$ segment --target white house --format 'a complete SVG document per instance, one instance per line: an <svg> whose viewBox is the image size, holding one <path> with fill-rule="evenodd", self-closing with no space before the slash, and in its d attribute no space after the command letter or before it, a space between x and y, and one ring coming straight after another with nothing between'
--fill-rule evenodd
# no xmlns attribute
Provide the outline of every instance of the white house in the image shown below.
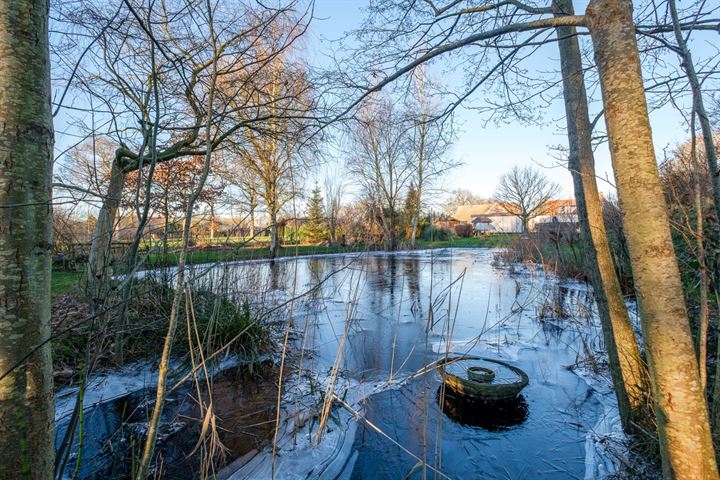
<svg viewBox="0 0 720 480"><path fill-rule="evenodd" d="M458 206L452 217L459 222L473 224L475 231L479 233L493 232L504 233L522 233L522 222L519 217L508 212L506 208L498 202L485 202L480 204ZM534 230L536 225L556 221L563 223L577 223L577 212L575 199L565 199L563 200L552 200L547 203L544 209L543 214L532 219L530 223L530 229Z"/></svg>

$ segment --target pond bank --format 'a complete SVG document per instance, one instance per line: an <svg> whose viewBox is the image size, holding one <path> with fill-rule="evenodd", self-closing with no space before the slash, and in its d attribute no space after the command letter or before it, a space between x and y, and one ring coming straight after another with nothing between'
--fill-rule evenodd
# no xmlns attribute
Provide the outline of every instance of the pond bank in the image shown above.
<svg viewBox="0 0 720 480"><path fill-rule="evenodd" d="M194 267L192 278L198 288L222 285L227 299L253 298L253 308L263 305L269 310L282 306L288 343L276 351L275 364L279 365L285 352L285 371L276 449L269 442L227 462L232 466L222 474L228 478L262 478L269 469L277 474L302 471L314 478L420 478L423 471L453 478L468 478L466 472L490 477L595 478L612 472L617 463L606 446L624 447L617 434L616 403L601 370L585 370L588 355L594 356L591 365L602 366L603 352L602 337L588 286L559 280L532 269L509 270L497 267L492 259L498 250L449 249L353 255L310 256L275 262L253 261ZM526 371L530 380L520 403L482 418L471 418L439 389L441 380L432 363L449 355L473 355L505 361ZM325 424L323 411L330 412Z"/></svg>

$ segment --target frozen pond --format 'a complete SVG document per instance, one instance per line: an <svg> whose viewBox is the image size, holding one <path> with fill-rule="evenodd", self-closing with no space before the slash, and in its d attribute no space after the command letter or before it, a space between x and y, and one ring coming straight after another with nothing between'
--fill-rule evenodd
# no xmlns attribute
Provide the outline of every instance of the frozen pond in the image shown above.
<svg viewBox="0 0 720 480"><path fill-rule="evenodd" d="M228 267L241 270L252 268L279 300L305 294L293 306L296 346L307 353L300 368L318 374L327 374L338 357L342 379L369 385L378 391L355 405L371 423L360 420L353 446L352 478L384 478L423 477L417 458L451 478L590 478L604 472L602 459L596 458L592 438L606 431L618 431L614 400L603 377L590 381L573 371L588 373L588 353L602 363L602 338L589 289L583 284L563 283L527 270L516 272L494 267L492 250L452 250L312 258ZM434 370L389 388L388 382L411 376L433 361L446 355L470 354L505 360L527 372L531 381L516 404L479 411L440 396L440 377Z"/></svg>
<svg viewBox="0 0 720 480"><path fill-rule="evenodd" d="M291 347L285 352L288 377L283 396L283 427L273 461L270 446L225 474L232 478L270 478L270 462L274 462L275 478L449 478L552 479L595 478L613 469L611 461L598 445L620 435L615 400L604 377L592 373L594 368L602 372L602 337L587 286L576 283L561 283L532 270L513 271L493 266L493 250L447 250L310 257L195 267L195 281L239 299L252 301L256 306L282 313ZM467 405L444 390L436 370L427 366L441 357L467 354L502 360L526 371L530 382L518 399L493 406ZM336 403L322 439L317 438L319 403L331 393L343 400ZM310 421L295 421L299 411L307 412Z"/></svg>

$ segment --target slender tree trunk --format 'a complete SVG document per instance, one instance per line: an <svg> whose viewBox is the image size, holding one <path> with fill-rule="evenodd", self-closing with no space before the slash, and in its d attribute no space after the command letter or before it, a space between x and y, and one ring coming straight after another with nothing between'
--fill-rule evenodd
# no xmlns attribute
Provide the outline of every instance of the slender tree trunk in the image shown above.
<svg viewBox="0 0 720 480"><path fill-rule="evenodd" d="M329 237L329 246L333 246L337 244L336 233L336 227L335 214L332 208L328 219Z"/></svg>
<svg viewBox="0 0 720 480"><path fill-rule="evenodd" d="M214 207L211 203L210 208L210 241L214 240L215 232L215 214Z"/></svg>
<svg viewBox="0 0 720 480"><path fill-rule="evenodd" d="M422 205L422 194L423 190L422 186L423 180L423 167L422 160L419 164L418 184L416 192L417 198L417 204L414 212L413 213L412 223L411 242L411 247L415 249L418 227L421 213ZM421 144L424 150L424 140Z"/></svg>
<svg viewBox="0 0 720 480"><path fill-rule="evenodd" d="M93 233L86 271L87 291L91 296L94 303L99 302L103 297L107 289L105 288L108 280L108 272L111 261L111 251L112 235L116 216L125 183L126 174L116 160L112 162L110 179L107 191L100 209Z"/></svg>
<svg viewBox="0 0 720 480"><path fill-rule="evenodd" d="M394 210L391 209L390 213L390 217L388 227L388 245L387 250L392 251L396 250L396 244L395 231L396 229L395 214Z"/></svg>
<svg viewBox="0 0 720 480"><path fill-rule="evenodd" d="M168 193L169 193L166 189L163 193L163 225L162 248L162 252L164 257L166 257L168 252L169 224L169 202Z"/></svg>
<svg viewBox="0 0 720 480"><path fill-rule="evenodd" d="M711 179L713 204L718 218L720 218L720 170L718 166L718 155L714 145L712 128L704 105L701 86L695 69L693 60L685 39L682 34L675 3L675 0L669 0L668 4L673 22L674 32L680 51L680 55L682 60L681 65L686 73L693 95L693 104L694 110L697 115L701 128L706 155ZM720 229L720 221L717 222L718 229Z"/></svg>
<svg viewBox="0 0 720 480"><path fill-rule="evenodd" d="M253 206L250 211L250 218L249 233L251 239L255 236L255 207Z"/></svg>
<svg viewBox="0 0 720 480"><path fill-rule="evenodd" d="M647 374L634 333L617 276L605 229L600 197L596 183L591 131L580 49L575 27L558 27L556 31L558 36L562 72L569 147L568 167L572 175L581 234L587 256L586 264L590 274L608 356L622 423L625 431L635 432L634 424L641 425L647 430L651 424L648 403L650 394ZM554 0L555 15L574 15L572 0Z"/></svg>
<svg viewBox="0 0 720 480"><path fill-rule="evenodd" d="M714 386L712 393L712 413L711 418L713 434L716 446L720 444L720 381L720 361L716 362ZM720 299L716 290L715 293L715 301L718 308L720 308ZM717 348L716 356L720 359L720 341Z"/></svg>
<svg viewBox="0 0 720 480"><path fill-rule="evenodd" d="M696 225L695 232L698 266L700 277L700 309L698 321L699 325L697 343L699 370L702 389L705 393L707 386L707 346L708 338L709 306L708 291L709 285L708 274L705 256L704 228L703 221L704 221L701 180L699 175L700 167L696 161L696 156L693 152L693 163L695 171L695 187L694 198L696 214Z"/></svg>
<svg viewBox="0 0 720 480"><path fill-rule="evenodd" d="M700 383L697 361L686 309L679 270L672 242L667 209L659 177L653 145L630 0L592 0L585 15L591 33L603 96L611 155L637 292L654 396L664 475L668 478L699 479L717 479L718 475L705 400Z"/></svg>
<svg viewBox="0 0 720 480"><path fill-rule="evenodd" d="M213 114L213 101L218 78L217 65L218 58L217 51L217 45L213 44L212 74L210 84L208 88L207 109L205 129L205 146L206 150L203 171L197 186L189 196L185 213L182 235L182 244L179 258L177 275L173 300L161 357L159 367L155 405L148 426L147 435L135 480L146 480L154 457L155 447L161 417L167 392L167 377L175 333L177 326L181 298L188 287L185 281L185 274L186 261L189 245L194 207L206 183L209 174L213 152L211 146L212 142L211 129ZM210 33L215 41L212 19L212 12L210 12Z"/></svg>
<svg viewBox="0 0 720 480"><path fill-rule="evenodd" d="M416 244L416 240L418 223L418 214L417 214L413 216L412 224L411 239L411 247L414 248Z"/></svg>
<svg viewBox="0 0 720 480"><path fill-rule="evenodd" d="M383 231L383 239L384 249L388 251L393 251L396 249L395 226L395 220L394 222L395 215L394 210L392 207L388 209L390 214L386 216L384 212L381 212L381 216Z"/></svg>
<svg viewBox="0 0 720 480"><path fill-rule="evenodd" d="M252 193L250 197L249 212L249 223L250 221L249 230L249 235L251 239L255 237L255 211L257 207L257 203L255 193Z"/></svg>
<svg viewBox="0 0 720 480"><path fill-rule="evenodd" d="M278 221L277 211L272 207L270 216L271 224L270 230L271 238L269 252L269 257L272 259L276 258L279 254L280 246L279 234Z"/></svg>
<svg viewBox="0 0 720 480"><path fill-rule="evenodd" d="M51 479L53 474L54 442L53 434L54 408L50 332L52 230L51 189L53 153L53 131L50 100L50 69L48 31L48 1L15 0L0 2L0 182L0 478Z"/></svg>

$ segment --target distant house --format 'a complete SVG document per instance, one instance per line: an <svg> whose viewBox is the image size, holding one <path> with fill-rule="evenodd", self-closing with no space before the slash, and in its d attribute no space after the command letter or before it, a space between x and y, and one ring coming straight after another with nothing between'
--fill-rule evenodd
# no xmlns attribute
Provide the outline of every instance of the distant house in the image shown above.
<svg viewBox="0 0 720 480"><path fill-rule="evenodd" d="M473 228L475 232L480 234L485 233L496 232L496 227L492 224L492 220L489 216L479 215L472 218Z"/></svg>
<svg viewBox="0 0 720 480"><path fill-rule="evenodd" d="M522 233L522 223L519 217L509 212L507 208L498 202L486 202L478 204L459 206L451 217L461 223L473 224L475 231L479 233L491 232L508 233ZM577 207L574 199L563 199L561 200L552 200L547 203L542 214L536 217L530 221L530 229L534 231L537 225L553 222L558 222L564 224L577 224Z"/></svg>
<svg viewBox="0 0 720 480"><path fill-rule="evenodd" d="M543 214L535 218L531 223L531 228L536 231L550 228L550 224L560 224L560 228L568 229L577 227L578 218L577 213L577 207L575 199L564 199L560 200L551 200L546 205Z"/></svg>
<svg viewBox="0 0 720 480"><path fill-rule="evenodd" d="M499 202L486 202L472 205L465 205L458 207L452 217L460 222L475 225L476 231L490 231L502 233L513 233L522 231L522 223L518 217L507 212ZM474 222L474 218L483 221ZM490 224L493 230L488 229Z"/></svg>
<svg viewBox="0 0 720 480"><path fill-rule="evenodd" d="M438 216L433 222L436 228L445 229L452 231L456 225L464 222L458 220L452 216L443 213Z"/></svg>

